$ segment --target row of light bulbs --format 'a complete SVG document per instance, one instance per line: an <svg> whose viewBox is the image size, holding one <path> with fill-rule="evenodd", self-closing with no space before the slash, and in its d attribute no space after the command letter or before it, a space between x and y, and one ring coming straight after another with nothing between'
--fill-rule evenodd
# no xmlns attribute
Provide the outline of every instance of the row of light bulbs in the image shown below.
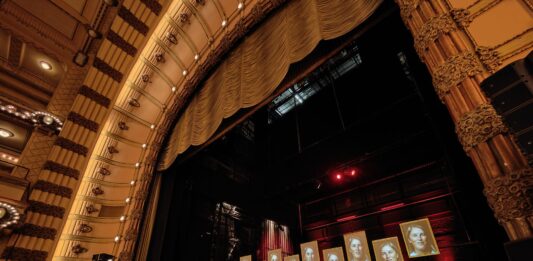
<svg viewBox="0 0 533 261"><path fill-rule="evenodd" d="M242 10L244 6L244 2L239 2L238 6L236 7L240 10ZM123 215L119 218L120 222L124 222L126 219L126 217L127 216ZM118 234L114 239L115 242L119 242L121 238ZM125 200L126 204L131 202L131 197L127 197ZM227 24L227 20L223 20L222 23L222 27L225 27ZM200 56L197 53L194 57L195 60L199 60ZM187 70L183 70L182 75L186 76L188 72ZM131 187L135 185L135 180L132 180L130 183ZM138 163L135 163L135 167L138 168L140 167L140 162L136 162ZM141 148L146 149L147 145L148 144L142 144ZM176 92L176 88L174 85L172 88L172 92ZM155 129L155 125L152 124L150 127L151 129Z"/></svg>
<svg viewBox="0 0 533 261"><path fill-rule="evenodd" d="M1 158L4 160L13 161L11 162L17 163L19 160L20 159L16 157L5 153L1 153Z"/></svg>

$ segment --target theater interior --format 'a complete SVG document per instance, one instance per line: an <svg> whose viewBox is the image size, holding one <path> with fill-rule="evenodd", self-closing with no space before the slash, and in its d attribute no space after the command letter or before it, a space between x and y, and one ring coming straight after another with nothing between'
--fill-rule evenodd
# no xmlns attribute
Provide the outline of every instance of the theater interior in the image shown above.
<svg viewBox="0 0 533 261"><path fill-rule="evenodd" d="M150 260L305 261L494 260L532 260L533 228L533 4L528 0L291 0L0 0L0 105L0 260ZM350 233L364 231L362 250L367 259L352 258ZM419 253L410 233L415 222L423 233L424 254ZM395 258L387 256L382 241L394 239ZM311 257L303 245L316 242L318 252Z"/></svg>

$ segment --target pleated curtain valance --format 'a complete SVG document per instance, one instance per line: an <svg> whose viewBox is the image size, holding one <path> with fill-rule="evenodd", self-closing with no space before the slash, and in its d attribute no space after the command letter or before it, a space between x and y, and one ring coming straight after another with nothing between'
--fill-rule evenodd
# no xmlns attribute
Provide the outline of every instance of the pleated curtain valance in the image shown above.
<svg viewBox="0 0 533 261"><path fill-rule="evenodd" d="M158 166L159 171L169 168L178 155L184 152L192 145L200 145L207 141L216 131L223 119L230 117L242 108L246 108L259 104L271 95L282 81L287 73L291 64L301 60L313 51L319 41L333 39L349 32L366 20L377 8L383 0L291 0L277 12L261 24L254 32L249 35L238 45L206 80L184 110L171 133Z"/></svg>

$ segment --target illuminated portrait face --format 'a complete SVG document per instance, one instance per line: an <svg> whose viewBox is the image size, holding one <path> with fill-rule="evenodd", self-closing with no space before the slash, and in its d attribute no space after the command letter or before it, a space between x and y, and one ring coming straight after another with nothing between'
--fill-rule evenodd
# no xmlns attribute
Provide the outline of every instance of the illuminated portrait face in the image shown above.
<svg viewBox="0 0 533 261"><path fill-rule="evenodd" d="M425 251L427 247L427 237L425 232L421 227L417 226L412 226L407 230L409 231L408 238L409 243L412 245L416 252L417 251Z"/></svg>
<svg viewBox="0 0 533 261"><path fill-rule="evenodd" d="M307 261L312 261L314 258L314 253L313 249L308 247L309 248L305 248L304 255L304 259Z"/></svg>
<svg viewBox="0 0 533 261"><path fill-rule="evenodd" d="M348 261L370 261L369 251L365 231L358 231L343 235L344 236L345 248L347 253Z"/></svg>
<svg viewBox="0 0 533 261"><path fill-rule="evenodd" d="M376 255L376 261L404 261L403 257L399 243L398 237L390 237L386 238L372 241L374 247L374 251Z"/></svg>
<svg viewBox="0 0 533 261"><path fill-rule="evenodd" d="M352 238L350 241L350 251L355 258L361 258L363 255L363 246L361 240L357 238Z"/></svg>
<svg viewBox="0 0 533 261"><path fill-rule="evenodd" d="M425 218L426 219L422 219L401 223L400 226L409 256L412 257L420 257L432 255L436 255L440 254L435 237L434 237L429 219Z"/></svg>
<svg viewBox="0 0 533 261"><path fill-rule="evenodd" d="M383 260L388 261L397 261L399 260L399 256L398 252L393 245L389 243L385 243L381 248L381 255Z"/></svg>
<svg viewBox="0 0 533 261"><path fill-rule="evenodd" d="M339 259L337 255L333 254L332 254L330 255L329 256L328 261L339 261Z"/></svg>

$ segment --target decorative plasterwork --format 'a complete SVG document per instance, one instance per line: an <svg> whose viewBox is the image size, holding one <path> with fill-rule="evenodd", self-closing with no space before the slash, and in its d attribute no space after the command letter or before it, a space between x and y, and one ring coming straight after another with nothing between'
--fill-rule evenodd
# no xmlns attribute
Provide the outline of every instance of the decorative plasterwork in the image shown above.
<svg viewBox="0 0 533 261"><path fill-rule="evenodd" d="M73 178L77 180L79 176L79 171L77 170L52 161L47 161L44 166L43 168L44 170L48 170L68 176Z"/></svg>
<svg viewBox="0 0 533 261"><path fill-rule="evenodd" d="M71 44L65 44L67 43L71 43L67 38L37 18L27 12L24 9L13 3L9 3L12 1L7 1L7 3L0 5L0 11L2 17L13 17L17 23L31 30L36 33L39 37L47 40L53 42L54 46L58 47L58 48L68 52L73 55L75 51L75 47Z"/></svg>
<svg viewBox="0 0 533 261"><path fill-rule="evenodd" d="M465 52L457 55L453 56L447 60L436 69L433 74L433 84L438 95L442 100L445 95L448 94L451 88L456 86L468 77L471 77L484 71L482 65L477 58L476 54L472 52Z"/></svg>
<svg viewBox="0 0 533 261"><path fill-rule="evenodd" d="M415 42L414 46L420 56L423 57L425 52L431 43L432 43L442 34L451 32L457 30L457 27L455 22L449 13L434 17L427 21L420 29L417 33L415 37Z"/></svg>
<svg viewBox="0 0 533 261"><path fill-rule="evenodd" d="M104 61L96 57L93 63L93 66L97 69L103 73L107 75L117 82L121 82L123 75L122 73L111 66Z"/></svg>
<svg viewBox="0 0 533 261"><path fill-rule="evenodd" d="M40 190L44 192L46 192L58 195L63 197L70 198L72 194L72 189L67 187L62 186L49 182L43 180L39 180L34 184L33 189Z"/></svg>
<svg viewBox="0 0 533 261"><path fill-rule="evenodd" d="M135 56L136 52L137 54L137 49L131 44L125 40L118 34L111 30L107 33L107 39L112 43L118 47L131 56Z"/></svg>
<svg viewBox="0 0 533 261"><path fill-rule="evenodd" d="M129 24L136 30L142 34L146 36L149 30L148 26L145 24L140 20L132 13L128 9L123 6L121 6L118 11L118 16L120 17Z"/></svg>
<svg viewBox="0 0 533 261"><path fill-rule="evenodd" d="M80 94L88 98L105 107L108 108L110 104L110 99L103 95L97 92L85 85L84 85L80 88L79 93Z"/></svg>
<svg viewBox="0 0 533 261"><path fill-rule="evenodd" d="M157 1L155 0L141 0L141 2L145 4L154 14L159 15L162 9L162 5Z"/></svg>
<svg viewBox="0 0 533 261"><path fill-rule="evenodd" d="M500 55L494 48L484 47L479 47L475 49L477 53L479 57L479 58L487 70L492 73L496 72L500 67L502 64L502 60Z"/></svg>
<svg viewBox="0 0 533 261"><path fill-rule="evenodd" d="M74 112L70 112L67 118L67 120L71 121L92 131L95 132L98 130L99 126L99 124L93 121L86 118L79 114Z"/></svg>
<svg viewBox="0 0 533 261"><path fill-rule="evenodd" d="M61 218L64 216L65 210L63 207L54 206L49 204L37 201L31 200L28 201L29 205L27 211L29 211L42 214L49 216Z"/></svg>
<svg viewBox="0 0 533 261"><path fill-rule="evenodd" d="M27 223L21 226L17 231L18 234L29 236L46 239L55 239L57 232L55 229L51 228L38 226L30 223Z"/></svg>
<svg viewBox="0 0 533 261"><path fill-rule="evenodd" d="M403 18L410 18L412 14L413 11L418 7L420 0L408 0L400 1L396 0L400 8L400 13Z"/></svg>
<svg viewBox="0 0 533 261"><path fill-rule="evenodd" d="M19 247L15 247L11 246L5 248L0 258L4 259L15 260L24 260L41 261L45 261L48 255L48 253L44 251L33 250Z"/></svg>
<svg viewBox="0 0 533 261"><path fill-rule="evenodd" d="M533 200L531 196L533 189L533 169L529 168L513 172L504 176L494 178L485 184L484 194L485 194L490 205L494 212L495 216L501 224L517 218L530 218L533 214Z"/></svg>
<svg viewBox="0 0 533 261"><path fill-rule="evenodd" d="M56 145L60 147L73 152L79 154L83 156L87 156L88 150L88 148L82 145L76 143L66 138L62 137L58 137L55 142L54 145Z"/></svg>
<svg viewBox="0 0 533 261"><path fill-rule="evenodd" d="M464 114L457 123L456 128L456 132L463 147L467 151L497 135L506 132L507 128L500 117L492 106L488 104L482 104L474 110Z"/></svg>

